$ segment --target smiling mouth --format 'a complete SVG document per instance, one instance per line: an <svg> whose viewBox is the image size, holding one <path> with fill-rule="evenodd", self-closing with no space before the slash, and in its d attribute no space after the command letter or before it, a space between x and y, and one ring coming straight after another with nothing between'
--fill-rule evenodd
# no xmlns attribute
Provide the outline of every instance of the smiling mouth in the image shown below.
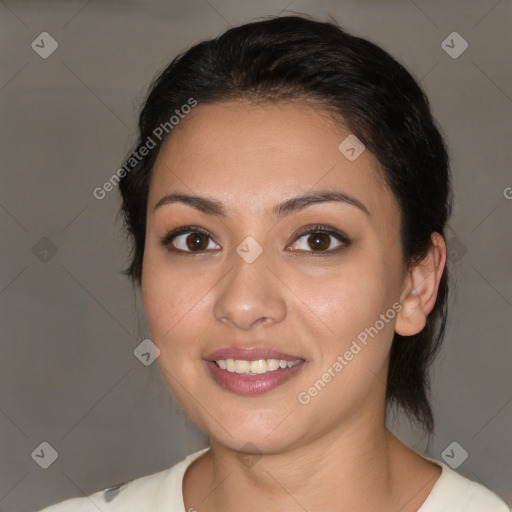
<svg viewBox="0 0 512 512"><path fill-rule="evenodd" d="M219 359L205 361L211 377L221 388L239 395L252 396L260 395L271 391L289 381L302 370L307 362L303 359L287 360L274 358L268 359Z"/></svg>
<svg viewBox="0 0 512 512"><path fill-rule="evenodd" d="M304 360L298 359L293 361L289 361L281 359L259 359L253 360L233 359L232 358L215 360L214 362L221 370L225 370L228 372L251 376L262 375L282 369L290 368L298 364Z"/></svg>

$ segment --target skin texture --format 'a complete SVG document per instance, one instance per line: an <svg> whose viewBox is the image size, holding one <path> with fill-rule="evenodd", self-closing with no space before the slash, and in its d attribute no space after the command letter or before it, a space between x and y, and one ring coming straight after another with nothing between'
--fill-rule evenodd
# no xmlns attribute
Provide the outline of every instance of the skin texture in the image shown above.
<svg viewBox="0 0 512 512"><path fill-rule="evenodd" d="M162 352L156 361L167 384L192 420L210 436L212 450L192 464L185 476L183 489L186 511L193 507L199 512L244 510L289 511L416 511L428 495L441 470L401 443L385 428L385 383L393 331L408 335L420 332L433 305L446 259L446 247L442 236L433 234L433 246L427 258L414 267L404 266L399 233L400 211L396 199L385 184L377 159L367 150L351 162L337 148L350 132L313 105L293 103L252 103L241 100L198 106L175 128L158 154L149 192L146 241L142 276L142 295L152 339ZM307 363L291 380L260 396L241 396L220 387L210 376L203 357L211 351L232 346L246 348L264 346L303 358ZM371 326L398 301L403 309L305 406L297 400L298 393L308 390L366 328ZM270 215L274 205L297 195L333 189L359 200L369 213L347 203L329 202L316 204L277 220ZM169 252L159 241L173 228L196 224L208 232L202 254ZM164 195L177 192L203 196L225 203L226 218L208 215L180 202L154 207ZM347 246L326 235L324 253L307 243L313 236L300 234L301 228L319 223L344 233L351 242ZM254 262L248 264L235 250L250 235L264 250ZM172 242L184 251L190 231ZM250 464L238 451L256 453Z"/></svg>

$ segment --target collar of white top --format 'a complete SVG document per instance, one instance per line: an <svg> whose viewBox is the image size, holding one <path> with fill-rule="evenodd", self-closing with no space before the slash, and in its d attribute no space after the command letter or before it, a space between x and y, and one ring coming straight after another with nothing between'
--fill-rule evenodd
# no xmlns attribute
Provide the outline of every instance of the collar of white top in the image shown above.
<svg viewBox="0 0 512 512"><path fill-rule="evenodd" d="M462 476L442 462L436 459L421 455L428 460L442 468L442 472L425 501L417 512L510 512L508 506L494 493L482 485ZM168 473L165 483L158 494L155 510L172 510L176 512L186 512L183 497L183 491L182 487L184 474L191 463L211 448L208 447L189 455L183 460L175 465Z"/></svg>

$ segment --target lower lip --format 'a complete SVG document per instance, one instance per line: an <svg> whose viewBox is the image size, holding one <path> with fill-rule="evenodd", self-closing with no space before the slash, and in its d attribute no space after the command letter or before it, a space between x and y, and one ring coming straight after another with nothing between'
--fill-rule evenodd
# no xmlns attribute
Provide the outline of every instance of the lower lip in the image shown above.
<svg viewBox="0 0 512 512"><path fill-rule="evenodd" d="M248 375L240 374L223 370L213 361L206 361L208 368L213 379L222 387L228 390L241 395L259 395L270 391L285 383L301 370L305 363L305 360L291 367L283 368L263 374L253 375Z"/></svg>

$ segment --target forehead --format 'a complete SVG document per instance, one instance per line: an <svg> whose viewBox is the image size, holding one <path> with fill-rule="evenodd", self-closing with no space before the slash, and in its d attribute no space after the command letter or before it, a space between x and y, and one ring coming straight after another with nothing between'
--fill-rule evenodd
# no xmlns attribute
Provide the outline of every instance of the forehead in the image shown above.
<svg viewBox="0 0 512 512"><path fill-rule="evenodd" d="M333 188L361 198L369 210L381 209L395 199L385 185L384 176L377 158L366 149L354 160L349 160L339 148L340 144L352 134L347 127L333 120L324 110L304 102L255 103L243 100L198 105L173 130L163 145L155 163L150 190L150 206L158 201L160 195L177 189L187 193L199 193L217 198L236 209L237 205L246 208L266 200L286 197L294 193Z"/></svg>

